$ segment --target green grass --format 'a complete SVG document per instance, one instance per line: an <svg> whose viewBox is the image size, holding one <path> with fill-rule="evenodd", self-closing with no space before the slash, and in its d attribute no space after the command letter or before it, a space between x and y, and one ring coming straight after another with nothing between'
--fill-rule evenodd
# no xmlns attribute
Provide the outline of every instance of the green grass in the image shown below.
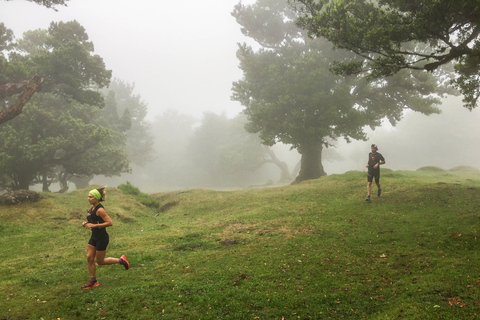
<svg viewBox="0 0 480 320"><path fill-rule="evenodd" d="M0 208L0 319L317 319L475 319L479 310L480 279L478 270L480 173L464 166L449 171L427 166L417 172L382 170L382 196L365 202L366 180L365 173L353 171L291 186L225 192L194 190L153 194L163 209L158 216L133 198L114 188L108 188L105 206L114 223L109 229L110 239L107 256L127 255L131 263L129 272L118 265L97 267L100 287L83 291L79 287L89 280L85 257L89 231L80 226L88 208L87 189L64 194L42 194L45 198L37 203ZM235 240L233 245L222 244L229 239Z"/></svg>
<svg viewBox="0 0 480 320"><path fill-rule="evenodd" d="M139 202L148 207L150 207L156 211L159 207L159 201L142 192L136 187L132 185L128 180L125 184L122 184L118 186L118 190L119 188L124 194L133 196L135 200Z"/></svg>

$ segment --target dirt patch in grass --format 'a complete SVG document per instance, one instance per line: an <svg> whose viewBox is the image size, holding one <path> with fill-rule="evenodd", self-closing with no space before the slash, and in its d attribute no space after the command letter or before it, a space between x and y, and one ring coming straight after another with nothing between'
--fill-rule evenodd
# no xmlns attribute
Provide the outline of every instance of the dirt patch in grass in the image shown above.
<svg viewBox="0 0 480 320"><path fill-rule="evenodd" d="M75 212L71 212L70 215L70 219L72 220L76 220L83 219L81 218L85 215L81 215L83 214L77 211Z"/></svg>
<svg viewBox="0 0 480 320"><path fill-rule="evenodd" d="M170 202L169 202L161 206L159 210L161 212L166 212L171 209L171 208L176 206L178 205L178 201L172 201Z"/></svg>

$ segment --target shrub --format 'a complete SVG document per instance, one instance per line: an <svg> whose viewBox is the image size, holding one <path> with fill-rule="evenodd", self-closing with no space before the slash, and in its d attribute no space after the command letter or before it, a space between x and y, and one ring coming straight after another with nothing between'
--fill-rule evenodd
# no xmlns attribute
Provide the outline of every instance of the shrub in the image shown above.
<svg viewBox="0 0 480 320"><path fill-rule="evenodd" d="M148 194L144 193L141 192L138 188L134 186L128 181L127 180L126 184L122 184L118 186L118 190L119 189L125 194L133 196L136 200L144 205L153 209L158 210L159 206L159 201L155 199L150 197Z"/></svg>
<svg viewBox="0 0 480 320"><path fill-rule="evenodd" d="M4 194L0 196L0 204L3 205L15 205L20 203L29 202L31 203L39 201L42 197L39 193L33 191L27 190L15 190L17 191L12 191Z"/></svg>
<svg viewBox="0 0 480 320"><path fill-rule="evenodd" d="M438 173L442 172L446 172L446 170L435 166L424 166L426 167L422 167L418 169L417 170L417 171L432 172Z"/></svg>

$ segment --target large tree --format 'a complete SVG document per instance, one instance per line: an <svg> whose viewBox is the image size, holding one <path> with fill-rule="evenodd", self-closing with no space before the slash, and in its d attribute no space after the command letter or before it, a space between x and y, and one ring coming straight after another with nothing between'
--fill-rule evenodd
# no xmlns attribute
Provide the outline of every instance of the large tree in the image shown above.
<svg viewBox="0 0 480 320"><path fill-rule="evenodd" d="M362 62L357 61L338 65L337 71L343 73L356 73L365 71L370 78L377 79L394 74L403 69L409 69L429 71L437 71L451 62L455 62L455 75L448 75L452 82L463 94L465 106L471 109L476 106L480 95L480 7L478 0L447 0L425 1L394 0L289 0L302 15L297 22L299 26L307 30L312 37L325 37L337 47L349 50L363 58Z"/></svg>
<svg viewBox="0 0 480 320"><path fill-rule="evenodd" d="M0 163L3 175L2 183L12 188L26 189L32 184L38 181L42 182L46 191L53 177L61 182L62 190L66 190L66 182L72 175L85 175L98 174L113 175L128 171L128 163L126 159L124 135L119 131L113 131L97 120L105 101L98 89L109 84L111 72L105 68L102 58L93 53L93 46L83 28L77 21L62 23L52 23L49 29L26 32L23 38L18 41L9 56L7 67L16 66L11 73L12 77L31 73L44 75L45 79L42 92L37 94L27 105L23 113L0 128Z"/></svg>
<svg viewBox="0 0 480 320"><path fill-rule="evenodd" d="M360 78L336 76L329 71L330 62L335 58L349 59L353 55L344 51L331 51L331 44L321 40L313 40L308 37L306 32L295 25L297 13L287 4L287 0L258 0L256 4L245 6L240 3L236 5L232 14L242 27L242 32L256 41L262 47L257 51L246 45L240 45L237 53L244 78L234 83L232 99L239 101L245 106L244 112L248 117L249 122L246 128L251 132L258 132L264 144L272 145L278 141L291 145L301 154L301 170L295 182L317 178L326 174L321 161L323 148L332 146L332 142L342 136L345 140L366 138L362 129L366 125L373 127L379 126L385 116L394 126L401 118L404 110L408 108L427 114L439 111L435 106L440 101L431 95L436 88L436 84L429 76L416 72L403 72L384 81L368 82Z"/></svg>
<svg viewBox="0 0 480 320"><path fill-rule="evenodd" d="M0 47L3 51L0 57L0 118L0 123L6 122L21 113L24 105L41 84L42 92L48 92L94 106L103 107L103 96L97 89L108 86L111 76L111 71L106 69L102 58L94 53L93 43L89 40L85 29L76 21L52 23L47 30L41 29L25 32L22 38L16 42L12 42L13 36L0 22Z"/></svg>
<svg viewBox="0 0 480 320"><path fill-rule="evenodd" d="M50 94L43 93L34 96L26 106L24 112L16 118L0 127L0 170L2 174L1 184L4 188L13 189L29 189L30 185L42 182L44 191L48 191L49 185L53 182L60 182L61 187L60 191L67 191L67 181L73 176L101 174L106 175L116 175L129 170L125 149L125 143L120 132L114 131L96 123L101 109L95 109L90 106L76 102L70 102ZM123 141L123 147L118 141Z"/></svg>

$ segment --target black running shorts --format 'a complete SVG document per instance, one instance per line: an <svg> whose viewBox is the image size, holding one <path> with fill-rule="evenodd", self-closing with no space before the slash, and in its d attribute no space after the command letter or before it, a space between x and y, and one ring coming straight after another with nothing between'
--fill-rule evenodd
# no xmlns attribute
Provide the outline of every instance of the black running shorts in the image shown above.
<svg viewBox="0 0 480 320"><path fill-rule="evenodd" d="M92 235L88 243L89 244L95 247L97 251L105 251L109 242L109 236L110 235L106 234L99 237L98 236L94 236Z"/></svg>
<svg viewBox="0 0 480 320"><path fill-rule="evenodd" d="M378 185L380 178L380 173L376 174L378 175L367 174L367 180L368 182L372 182L373 180L374 177L375 179L375 183L377 183Z"/></svg>

